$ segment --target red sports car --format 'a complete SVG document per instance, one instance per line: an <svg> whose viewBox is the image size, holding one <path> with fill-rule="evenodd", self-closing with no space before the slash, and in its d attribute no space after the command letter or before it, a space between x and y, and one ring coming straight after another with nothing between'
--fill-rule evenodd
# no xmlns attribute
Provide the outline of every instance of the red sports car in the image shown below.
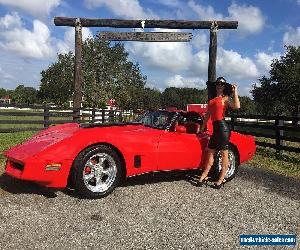
<svg viewBox="0 0 300 250"><path fill-rule="evenodd" d="M97 123L89 124L80 124L70 123L51 127L38 133L26 142L16 146L5 152L7 158L6 169L6 174L18 179L32 181L47 187L58 188L65 188L70 185L77 190L82 197L95 198L103 197L108 194L126 177L156 171L187 169L194 169L201 168L205 160L203 156L209 139L209 133L199 133L199 126L202 122L202 116L195 112L171 112L163 110L157 111L147 111L134 122L106 124ZM227 180L233 179L239 165L248 160L254 155L256 147L254 137L232 132L230 140L229 157L230 165L226 176ZM219 154L217 153L213 175L218 175L221 165Z"/></svg>

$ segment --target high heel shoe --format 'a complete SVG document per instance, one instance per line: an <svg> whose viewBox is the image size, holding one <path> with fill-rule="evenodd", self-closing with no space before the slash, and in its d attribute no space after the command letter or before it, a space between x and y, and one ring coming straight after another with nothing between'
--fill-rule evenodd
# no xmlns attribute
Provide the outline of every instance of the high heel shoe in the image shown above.
<svg viewBox="0 0 300 250"><path fill-rule="evenodd" d="M199 178L196 184L197 187L202 187L203 185L207 185L208 180L207 176L206 178L204 178L201 182Z"/></svg>
<svg viewBox="0 0 300 250"><path fill-rule="evenodd" d="M223 185L224 187L224 183L219 184L219 185L215 183L214 183L212 187L212 188L216 189L220 189Z"/></svg>
<svg viewBox="0 0 300 250"><path fill-rule="evenodd" d="M223 188L226 181L223 181L222 183L218 185L217 183L214 183L212 187L212 188L216 189L220 189L223 185Z"/></svg>

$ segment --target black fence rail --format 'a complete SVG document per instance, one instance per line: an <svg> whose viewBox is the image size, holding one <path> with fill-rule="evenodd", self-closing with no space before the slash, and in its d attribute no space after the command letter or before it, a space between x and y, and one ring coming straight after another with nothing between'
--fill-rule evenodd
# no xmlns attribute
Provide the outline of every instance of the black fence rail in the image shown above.
<svg viewBox="0 0 300 250"><path fill-rule="evenodd" d="M0 133L7 133L25 131L31 131L40 130L56 124L60 124L73 122L80 123L93 123L97 122L101 123L110 122L122 122L131 121L137 117L137 114L133 113L133 111L129 111L110 109L95 109L97 108L89 109L63 109L46 105L41 106L39 105L14 105L0 104Z"/></svg>
<svg viewBox="0 0 300 250"><path fill-rule="evenodd" d="M274 116L252 115L232 115L230 118L230 123L232 128L236 131L241 133L246 134L252 135L256 137L256 144L260 146L274 148L277 152L282 150L292 152L300 153L300 117ZM265 138L274 139L275 143L265 142L258 139L262 137Z"/></svg>

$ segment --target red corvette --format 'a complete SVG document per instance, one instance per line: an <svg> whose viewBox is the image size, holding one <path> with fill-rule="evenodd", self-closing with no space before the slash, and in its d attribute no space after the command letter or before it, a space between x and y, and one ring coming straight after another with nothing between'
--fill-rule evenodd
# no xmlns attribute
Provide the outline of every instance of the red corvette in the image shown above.
<svg viewBox="0 0 300 250"><path fill-rule="evenodd" d="M111 192L120 182L125 177L156 171L202 168L204 161L203 153L209 140L209 133L197 133L203 117L199 113L191 112L147 111L133 123L99 124L67 124L54 126L40 132L27 141L4 152L7 158L6 169L6 174L18 179L32 181L47 187L58 188L65 188L69 185L76 189L82 197L95 198L103 197ZM233 178L240 164L250 159L254 155L256 147L254 137L233 132L230 139L229 158L230 162L226 177L228 181ZM213 175L219 174L221 163L217 153Z"/></svg>

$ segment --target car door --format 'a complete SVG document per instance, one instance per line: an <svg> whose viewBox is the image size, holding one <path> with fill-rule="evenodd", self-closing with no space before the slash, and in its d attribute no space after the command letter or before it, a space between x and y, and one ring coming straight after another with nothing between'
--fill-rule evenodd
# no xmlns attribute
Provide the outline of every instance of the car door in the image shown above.
<svg viewBox="0 0 300 250"><path fill-rule="evenodd" d="M200 166L202 158L202 150L206 147L207 141L207 136L200 134L191 134L174 132L164 131L161 136L159 140L158 147L158 170L165 170L188 169L197 168Z"/></svg>

